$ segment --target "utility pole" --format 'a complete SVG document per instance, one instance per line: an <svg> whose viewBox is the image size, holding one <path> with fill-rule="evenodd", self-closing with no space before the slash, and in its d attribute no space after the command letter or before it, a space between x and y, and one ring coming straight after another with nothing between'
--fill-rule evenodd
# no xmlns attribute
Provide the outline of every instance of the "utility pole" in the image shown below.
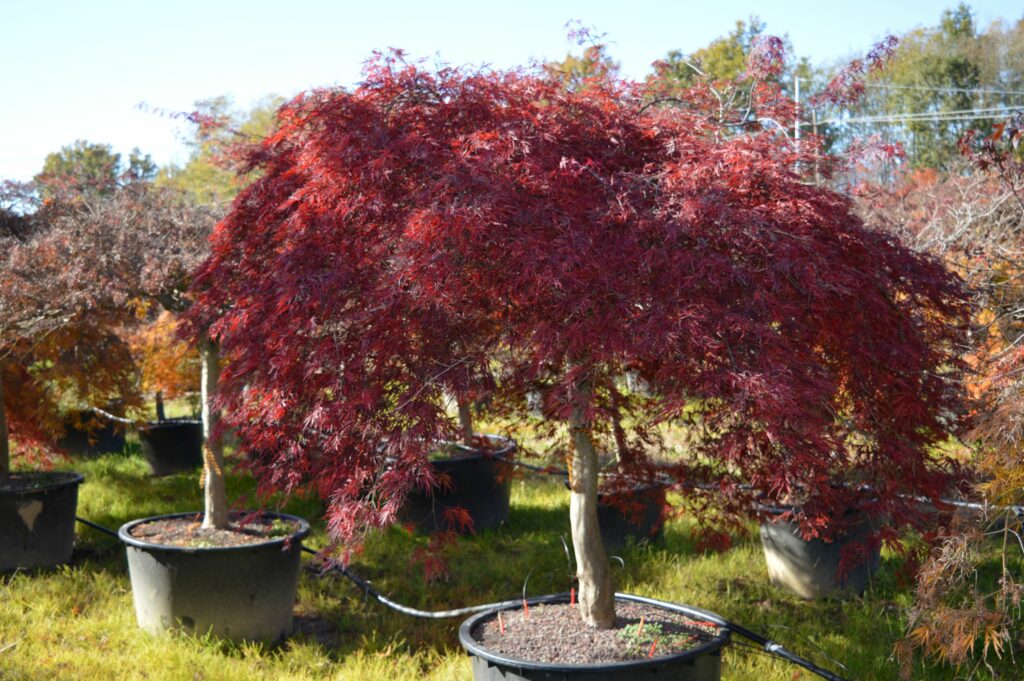
<svg viewBox="0 0 1024 681"><path fill-rule="evenodd" d="M797 143L797 148L799 151L799 142L801 137L800 120L800 78L796 75L794 75L795 108L794 129L794 137Z"/></svg>
<svg viewBox="0 0 1024 681"><path fill-rule="evenodd" d="M794 131L795 149L797 153L797 160L794 165L794 171L798 176L800 173L800 164L799 160L801 132L800 125L800 77L794 72L794 99L795 103L794 118Z"/></svg>
<svg viewBox="0 0 1024 681"><path fill-rule="evenodd" d="M815 140L816 145L815 150L815 165L814 169L815 175L815 181L816 185L820 185L821 181L819 163L819 159L820 141L818 141L818 132L817 123L816 108L812 108L812 130Z"/></svg>

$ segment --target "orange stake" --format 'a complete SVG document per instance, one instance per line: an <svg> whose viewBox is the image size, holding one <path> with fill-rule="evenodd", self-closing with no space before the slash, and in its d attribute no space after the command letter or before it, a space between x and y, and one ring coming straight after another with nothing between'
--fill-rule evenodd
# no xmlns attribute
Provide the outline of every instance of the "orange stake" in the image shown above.
<svg viewBox="0 0 1024 681"><path fill-rule="evenodd" d="M497 615L497 618L501 634L504 635L505 633L505 628L501 612L499 611Z"/></svg>
<svg viewBox="0 0 1024 681"><path fill-rule="evenodd" d="M648 658L650 658L654 655L659 638L655 638L655 639L652 643L648 654Z"/></svg>

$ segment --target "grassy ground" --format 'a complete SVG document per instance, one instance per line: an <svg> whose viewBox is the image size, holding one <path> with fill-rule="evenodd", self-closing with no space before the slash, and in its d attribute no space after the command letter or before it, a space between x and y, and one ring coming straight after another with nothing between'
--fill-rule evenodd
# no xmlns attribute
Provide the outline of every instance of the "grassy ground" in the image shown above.
<svg viewBox="0 0 1024 681"><path fill-rule="evenodd" d="M338 577L319 578L309 569L302 576L296 609L298 633L281 647L241 646L179 635L149 636L136 628L123 548L112 538L81 527L73 564L49 572L23 573L0 578L0 680L68 679L233 680L244 679L469 679L469 665L457 642L458 621L421 621L385 610ZM895 585L896 560L888 557L866 597L843 602L805 602L770 587L758 542L744 537L726 554L696 554L685 521L672 521L658 546L629 546L617 578L620 590L704 607L788 644L792 649L851 679L895 679L898 673L890 652L903 627L901 612L909 596ZM501 529L465 538L451 558L448 580L428 584L409 556L427 542L397 527L372 536L353 568L400 602L424 608L449 608L516 597L528 574L530 595L564 591L568 585L568 567L559 536L568 534L568 498L560 483L527 478L514 481L510 523ZM87 476L80 494L79 515L112 528L137 517L200 508L201 498L197 474L151 479L134 447L127 453L67 464ZM807 672L748 650L737 648L726 651L723 678L733 681L788 681L813 678ZM323 545L324 531L318 502L293 500L283 508L315 521L309 546ZM964 679L949 668L917 666L914 679ZM228 481L232 498L251 496L251 482L237 475ZM1011 669L1004 678L1018 678Z"/></svg>

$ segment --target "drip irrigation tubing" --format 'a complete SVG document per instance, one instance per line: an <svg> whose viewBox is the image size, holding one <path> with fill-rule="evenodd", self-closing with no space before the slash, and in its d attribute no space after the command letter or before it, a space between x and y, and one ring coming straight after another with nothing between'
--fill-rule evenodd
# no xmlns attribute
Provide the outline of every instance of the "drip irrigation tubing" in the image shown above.
<svg viewBox="0 0 1024 681"><path fill-rule="evenodd" d="M943 504L955 507L976 510L990 511L994 510L1011 511L1024 522L1024 505L998 505L964 500L940 498L939 501ZM520 460L502 459L511 465L545 475L563 477L567 478L569 474L566 469L549 466L541 466L527 463ZM926 497L900 494L899 497L921 503L932 503L932 500ZM694 488L710 490L718 489L718 486L711 483L699 483L690 486ZM740 484L739 488L748 490L753 488L748 484ZM666 479L662 479L658 482L670 482Z"/></svg>
<svg viewBox="0 0 1024 681"><path fill-rule="evenodd" d="M710 622L756 644L759 650L801 667L829 681L847 681L841 677L793 653L780 644L751 630L708 612L683 605L672 604L677 608L689 615L701 620ZM504 609L521 605L524 599L517 599L447 610L431 611L409 607L392 600L385 596L367 581L361 578L346 567L332 563L326 566L325 572L333 570L339 572L355 585L384 606L406 615L426 619L445 619L465 616L492 609ZM111 529L83 518L76 515L76 520L91 528L120 540L118 533ZM638 596L630 596L635 600L654 606L660 605L659 601ZM320 552L306 546L301 546L302 551L318 557ZM749 647L742 643L740 647Z"/></svg>

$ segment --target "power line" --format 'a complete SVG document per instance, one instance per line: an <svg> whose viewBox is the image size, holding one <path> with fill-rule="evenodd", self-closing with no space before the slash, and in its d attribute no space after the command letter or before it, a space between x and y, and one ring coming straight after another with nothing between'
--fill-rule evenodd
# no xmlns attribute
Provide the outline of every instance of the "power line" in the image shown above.
<svg viewBox="0 0 1024 681"><path fill-rule="evenodd" d="M954 122L965 122L983 120L995 120L1004 119L1006 115L981 115L979 116L963 116L944 118L924 118L908 120L899 118L883 119L863 121L862 120L850 121L836 120L826 122L831 124L842 125L849 123L861 124L898 125L914 122L923 123Z"/></svg>
<svg viewBox="0 0 1024 681"><path fill-rule="evenodd" d="M996 94L1024 96L1024 91L1015 91L984 88L960 88L949 86L930 86L912 85L880 84L866 83L865 87L876 89L908 90L938 92L957 92L973 94Z"/></svg>
<svg viewBox="0 0 1024 681"><path fill-rule="evenodd" d="M1020 110L1016 108L1002 107L990 107L992 108L965 109L946 111L898 113L859 117L837 118L823 122L829 124L884 123L920 122L935 122L996 119L1010 116Z"/></svg>
<svg viewBox="0 0 1024 681"><path fill-rule="evenodd" d="M960 109L941 111L895 112L856 117L852 117L846 120L862 122L868 122L875 119L902 118L915 118L939 116L968 115L980 115L1006 113L1011 113L1018 109L1014 107L999 106L995 107Z"/></svg>

